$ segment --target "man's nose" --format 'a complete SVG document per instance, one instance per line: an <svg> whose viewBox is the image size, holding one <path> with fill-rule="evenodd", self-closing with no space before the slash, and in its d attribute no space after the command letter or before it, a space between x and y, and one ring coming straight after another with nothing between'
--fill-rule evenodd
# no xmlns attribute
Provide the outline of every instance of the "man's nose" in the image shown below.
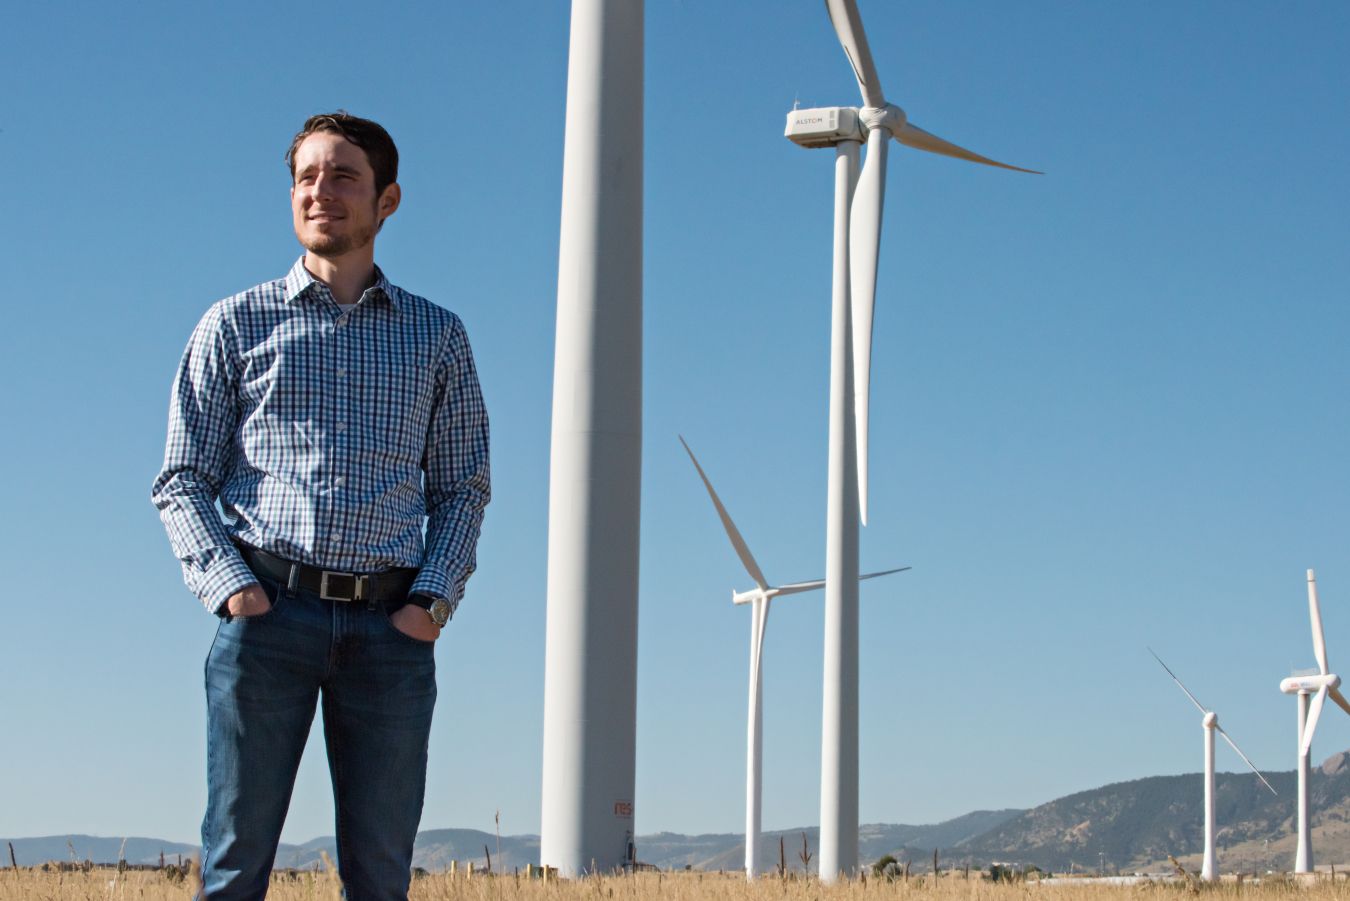
<svg viewBox="0 0 1350 901"><path fill-rule="evenodd" d="M315 178L314 189L314 196L319 199L325 199L335 197L335 183L333 178L329 175L325 173L321 173Z"/></svg>

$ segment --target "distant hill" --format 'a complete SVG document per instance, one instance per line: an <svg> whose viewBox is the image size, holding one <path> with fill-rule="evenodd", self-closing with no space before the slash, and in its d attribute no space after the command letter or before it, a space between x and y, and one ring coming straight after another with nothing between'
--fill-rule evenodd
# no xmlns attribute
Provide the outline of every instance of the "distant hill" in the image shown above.
<svg viewBox="0 0 1350 901"><path fill-rule="evenodd" d="M682 869L687 865L698 869L713 870L719 869L720 856L725 854L731 849L744 847L744 836L736 833L688 835L665 832L635 837L637 860L665 869L672 867ZM740 868L743 864L743 849L740 860L733 868ZM775 860L777 853L777 841L775 837L774 842Z"/></svg>
<svg viewBox="0 0 1350 901"><path fill-rule="evenodd" d="M487 862L484 853L485 845L491 854L493 868L511 872L514 868L540 864L540 838L536 835L501 836L499 858L496 834L469 829L439 829L418 832L414 849L414 865L433 871L448 867L451 861L460 861L460 867L473 860L476 869L484 867Z"/></svg>
<svg viewBox="0 0 1350 901"><path fill-rule="evenodd" d="M860 858L868 863L908 845L925 847L954 846L1025 812L1016 808L997 811L978 811L934 825L867 824L860 827ZM744 865L744 835L739 833L686 836L660 832L653 836L639 836L636 840L639 859L663 868L691 866L704 870L741 870ZM778 865L780 858L780 838L782 854L790 871L802 871L800 855L804 835L813 871L818 858L819 828L814 826L762 833L761 855L766 869Z"/></svg>
<svg viewBox="0 0 1350 901"><path fill-rule="evenodd" d="M49 861L91 860L96 863L117 863L124 839L74 834L33 838L0 839L0 858L8 865L8 848L3 847L5 842L12 844L17 863L22 866L36 865ZM125 850L121 857L131 863L157 863L162 850L166 861L176 863L180 853L185 861L197 852L199 846L150 838L130 837L125 839Z"/></svg>
<svg viewBox="0 0 1350 901"><path fill-rule="evenodd" d="M1019 809L1004 809L993 811L985 810L977 811L938 824L925 826L885 825L865 825L860 828L860 858L868 863L900 848L909 847L930 849L963 846L978 836L1027 812Z"/></svg>
<svg viewBox="0 0 1350 901"><path fill-rule="evenodd" d="M493 867L508 870L540 862L540 838L535 835L501 836L499 860L496 834L470 829L440 829L419 831L415 844L413 864L436 871L457 860L461 867L472 861L479 870L487 864L484 846L492 856ZM636 837L638 859L664 869L691 866L703 870L741 869L744 862L744 836L738 833L691 835L660 833ZM873 859L905 842L954 844L1023 812L1018 810L976 812L941 824L922 826L873 824L861 827L860 834L864 858ZM77 859L103 863L116 863L124 839L78 835L1 840L12 842L19 865L35 865L51 860L70 860L72 845ZM818 830L815 826L763 834L765 866L779 860L779 836L783 837L790 868L802 869L797 855L805 831L813 865L818 851ZM147 838L128 838L123 855L130 863L157 863L162 849L167 861L176 863L179 853L186 859L198 852L198 846ZM336 857L335 838L325 836L299 845L281 844L274 866L305 868L321 863L322 851Z"/></svg>
<svg viewBox="0 0 1350 901"><path fill-rule="evenodd" d="M998 861L1030 863L1055 872L1073 869L1096 871L1103 861L1109 871L1155 871L1165 868L1168 853L1197 869L1203 848L1203 775L1198 773L1178 776L1152 777L1073 794L1034 808L979 835L941 858L949 865ZM1216 820L1220 870L1292 870L1296 836L1297 780L1295 771L1264 774L1279 794L1274 796L1252 773L1216 775ZM1340 864L1350 858L1350 755L1343 752L1332 756L1312 771L1309 787L1315 861Z"/></svg>
<svg viewBox="0 0 1350 901"><path fill-rule="evenodd" d="M24 866L39 864L50 860L71 861L73 847L75 860L115 864L120 850L124 859L133 864L156 864L162 849L166 862L176 863L180 854L186 860L199 852L198 845L137 837L127 838L122 852L123 839L82 835L63 835L36 838L0 839L0 855L8 866L6 842L12 842L17 862ZM469 829L441 829L419 832L414 847L414 865L437 870L456 860L462 866L471 860L479 870L486 866L485 845L492 855L494 868L505 866L508 870L529 863L539 864L539 836L502 836L500 862L495 834ZM322 864L322 852L336 859L336 838L328 836L297 845L281 843L275 859L276 868L306 868Z"/></svg>

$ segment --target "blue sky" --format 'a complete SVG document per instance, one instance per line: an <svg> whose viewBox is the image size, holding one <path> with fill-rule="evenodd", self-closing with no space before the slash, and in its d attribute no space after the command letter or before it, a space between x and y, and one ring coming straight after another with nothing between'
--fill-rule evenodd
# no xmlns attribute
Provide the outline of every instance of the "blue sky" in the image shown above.
<svg viewBox="0 0 1350 901"><path fill-rule="evenodd" d="M1333 669L1350 657L1350 555L1347 551L1347 252L1350 9L1335 3L859 3L885 89L916 124L982 154L1047 173L1035 177L892 149L874 342L871 523L862 535L863 570L914 566L862 589L862 820L929 823L981 808L1029 806L1106 782L1200 769L1200 718L1143 649L1151 644L1263 769L1294 767L1294 702L1276 691L1290 667L1312 666L1303 570L1317 568ZM147 494L162 457L169 382L192 326L213 301L284 273L300 252L290 228L283 150L305 116L341 106L385 123L401 147L404 204L379 237L377 259L394 282L459 312L472 339L493 423L494 494L467 598L438 650L440 696L424 825L539 829L548 454L568 4L506 1L490 4L22 4L0 12L0 262L6 275L0 370L3 601L0 605L0 772L7 774L0 836L85 832L194 840L204 802L203 662L215 625L187 592ZM689 440L771 581L823 575L832 171L828 152L800 150L781 136L791 105L857 105L857 87L818 0L648 2L646 161L645 404L637 831L741 830L749 614L729 594L750 586L675 435ZM822 598L808 593L775 604L766 639L764 827L818 822ZM285 832L290 841L333 832L322 745L310 744ZM1350 718L1329 708L1314 745L1315 760L1350 745ZM1243 766L1225 746L1220 769Z"/></svg>

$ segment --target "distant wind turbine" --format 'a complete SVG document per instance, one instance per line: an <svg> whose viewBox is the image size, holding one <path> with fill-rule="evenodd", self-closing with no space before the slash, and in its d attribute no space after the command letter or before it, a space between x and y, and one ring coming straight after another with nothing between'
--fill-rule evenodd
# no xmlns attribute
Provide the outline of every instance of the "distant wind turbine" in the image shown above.
<svg viewBox="0 0 1350 901"><path fill-rule="evenodd" d="M1204 851L1201 878L1208 881L1215 880L1217 866L1214 841L1215 831L1215 731L1221 734L1268 788L1274 793L1278 794L1260 772L1218 724L1216 714L1206 708L1192 695L1159 657L1149 648L1150 652L1181 689L1203 714L1202 724L1205 731L1205 788Z"/></svg>
<svg viewBox="0 0 1350 901"><path fill-rule="evenodd" d="M823 579L771 587L697 460L681 435L681 441L694 464L705 486L737 555L756 585L754 589L738 593L733 591L733 604L752 604L749 707L747 734L747 782L745 871L748 879L753 880L761 871L760 853L762 766L762 645L771 601L774 597L822 589L826 583ZM905 567L861 576L860 581L911 569Z"/></svg>
<svg viewBox="0 0 1350 901"><path fill-rule="evenodd" d="M1307 577L1313 645L1320 672L1315 675L1295 676L1282 680L1280 687L1284 693L1298 695L1298 736L1299 742L1298 765L1298 842L1296 854L1295 872L1313 872L1313 865L1310 830L1308 824L1308 797L1309 767L1312 738L1326 700L1328 696L1349 714L1350 705L1339 691L1340 676L1330 673L1313 569L1308 569Z"/></svg>

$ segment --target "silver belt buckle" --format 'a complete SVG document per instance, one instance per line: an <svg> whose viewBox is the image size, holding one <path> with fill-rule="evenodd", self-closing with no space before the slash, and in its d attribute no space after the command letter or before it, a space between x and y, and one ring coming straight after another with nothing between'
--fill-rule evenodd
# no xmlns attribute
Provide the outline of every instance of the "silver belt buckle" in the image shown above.
<svg viewBox="0 0 1350 901"><path fill-rule="evenodd" d="M334 571L322 571L319 595L321 599L344 602L349 602L355 600L366 600L366 592L362 590L368 582L370 577L366 575ZM329 590L330 577L338 577L351 579L353 584L352 596L346 597L330 595Z"/></svg>

